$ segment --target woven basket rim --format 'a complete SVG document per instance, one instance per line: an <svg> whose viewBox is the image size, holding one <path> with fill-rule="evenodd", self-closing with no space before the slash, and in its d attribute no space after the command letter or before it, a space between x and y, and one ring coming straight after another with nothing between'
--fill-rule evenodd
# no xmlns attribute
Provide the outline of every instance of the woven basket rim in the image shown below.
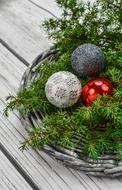
<svg viewBox="0 0 122 190"><path fill-rule="evenodd" d="M116 154L111 154L111 153L104 156L97 161L89 159L85 160L87 159L85 157L81 159L77 153L73 150L58 146L45 146L43 150L47 153L52 156L58 160L62 162L67 166L69 166L75 169L77 169L85 172L86 173L97 176L108 176L112 177L122 175L122 170L120 171L116 171L116 175L114 174L110 175L112 174L106 173L106 169L108 172L108 168L112 169L112 167L113 165L113 168L117 168L120 163L117 159ZM22 91L28 84L28 83L32 81L37 73L36 72L36 68L47 58L51 60L53 58L54 58L58 51L48 50L46 50L37 56L32 63L33 64L29 66L23 75L22 79L20 84L19 91ZM30 125L33 127L35 127L37 122L37 118L32 114L26 117L23 116L20 110L21 121L27 130L29 131L31 130ZM36 119L33 118L35 117Z"/></svg>

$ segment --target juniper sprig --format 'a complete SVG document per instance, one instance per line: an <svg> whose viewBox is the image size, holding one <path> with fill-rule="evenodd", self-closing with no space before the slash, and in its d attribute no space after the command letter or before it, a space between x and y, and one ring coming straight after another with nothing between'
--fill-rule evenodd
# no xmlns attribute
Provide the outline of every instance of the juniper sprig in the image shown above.
<svg viewBox="0 0 122 190"><path fill-rule="evenodd" d="M119 154L122 150L122 145L121 141L122 137L122 46L121 39L122 41L121 26L121 4L120 0L97 0L94 4L86 3L82 3L76 0L57 0L56 2L62 10L62 16L58 19L52 18L45 21L43 25L53 43L52 49L56 50L58 49L60 53L57 58L54 60L52 65L46 60L38 69L40 76L37 80L33 81L31 85L15 96L10 95L7 99L7 105L5 111L6 116L9 110L18 110L22 107L23 114L26 115L34 110L42 112L44 117L42 122L37 128L32 130L28 139L22 144L22 148L25 149L30 146L35 149L39 149L44 147L44 145L53 144L53 145L57 144L64 147L73 148L79 147L82 143L83 154L96 159L100 155L108 151L113 151ZM88 107L84 106L81 99L77 104L67 109L59 109L50 104L46 98L45 93L45 84L47 80L53 73L65 70L73 72L71 65L71 55L75 48L84 43L91 43L100 47L106 56L105 67L104 71L99 75L112 81L114 88L113 96L99 96L92 106ZM83 86L89 78L87 77L80 80ZM77 136L79 137L77 141L72 140Z"/></svg>

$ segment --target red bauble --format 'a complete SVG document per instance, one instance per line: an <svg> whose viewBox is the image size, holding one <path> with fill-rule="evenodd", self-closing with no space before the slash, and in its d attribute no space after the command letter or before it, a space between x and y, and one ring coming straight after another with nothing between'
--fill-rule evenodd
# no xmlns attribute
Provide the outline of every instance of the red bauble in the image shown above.
<svg viewBox="0 0 122 190"><path fill-rule="evenodd" d="M112 83L108 80L103 78L97 78L95 79L89 80L86 85L83 86L82 91L82 96L84 103L86 106L90 106L96 99L98 94L102 95L103 94L112 95L113 91L113 87Z"/></svg>

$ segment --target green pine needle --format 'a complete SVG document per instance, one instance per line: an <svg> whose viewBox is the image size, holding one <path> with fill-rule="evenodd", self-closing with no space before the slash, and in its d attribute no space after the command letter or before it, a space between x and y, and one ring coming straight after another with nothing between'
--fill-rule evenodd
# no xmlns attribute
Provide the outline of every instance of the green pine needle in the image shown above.
<svg viewBox="0 0 122 190"><path fill-rule="evenodd" d="M11 95L7 98L7 105L5 109L5 115L7 116L9 110L21 110L21 114L25 116L34 110L42 112L44 116L43 121L36 129L32 129L29 137L22 144L21 148L24 149L31 147L35 149L41 149L46 145L50 144L55 145L55 144L70 148L82 147L84 155L96 159L101 155L108 151L114 151L118 153L118 158L122 157L122 145L121 141L122 137L122 45L121 41L122 37L121 30L121 4L120 0L98 0L93 5L80 3L76 0L57 0L59 7L62 8L62 17L57 20L52 18L45 21L43 25L51 40L53 40L54 44L51 48L55 50L58 49L60 53L51 64L47 60L37 68L40 73L38 80L33 81L31 85L15 96ZM98 96L98 97L91 107L85 107L81 99L77 104L67 109L59 109L49 103L45 95L45 84L48 79L53 73L66 70L72 72L71 63L71 55L75 48L84 43L90 43L95 44L103 50L106 57L105 70L99 75L112 81L114 88L113 96ZM87 77L82 79L80 77L81 84L83 85L91 78ZM76 141L76 136L78 137Z"/></svg>

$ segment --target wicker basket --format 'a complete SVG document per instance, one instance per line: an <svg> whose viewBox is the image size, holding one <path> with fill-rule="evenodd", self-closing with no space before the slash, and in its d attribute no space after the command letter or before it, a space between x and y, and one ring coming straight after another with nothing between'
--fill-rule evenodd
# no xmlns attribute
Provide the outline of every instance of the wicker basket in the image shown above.
<svg viewBox="0 0 122 190"><path fill-rule="evenodd" d="M70 150L63 147L50 145L51 146L46 146L44 147L44 151L53 157L60 161L67 166L71 167L78 170L83 171L87 174L97 176L104 176L113 177L122 176L122 162L118 161L116 153L108 153L100 157L98 161L94 160L83 157L83 155L81 158L82 152L82 147L75 149ZM21 91L27 86L31 83L31 81L38 78L37 67L46 59L47 59L51 62L55 57L57 52L55 52L50 50L42 53L33 61L32 65L28 67L28 68L25 72L22 78L20 86L19 91ZM41 111L37 113L37 112L30 113L27 117L24 117L21 112L21 109L20 112L21 120L26 129L29 131L31 130L31 127L36 128L43 118ZM77 140L77 139L78 138L74 139Z"/></svg>

